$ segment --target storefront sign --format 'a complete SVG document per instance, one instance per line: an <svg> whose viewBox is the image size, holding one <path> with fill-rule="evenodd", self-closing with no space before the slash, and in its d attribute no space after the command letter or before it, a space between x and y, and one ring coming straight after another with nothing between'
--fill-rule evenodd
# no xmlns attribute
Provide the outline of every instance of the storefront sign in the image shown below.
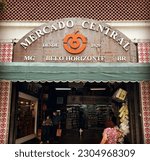
<svg viewBox="0 0 150 161"><path fill-rule="evenodd" d="M39 27L30 32L17 43L14 50L14 61L18 61L47 62L136 62L136 49L134 44L125 35L118 31L112 28L106 24L98 21L93 20L76 18L70 19L64 19L50 22Z"/></svg>

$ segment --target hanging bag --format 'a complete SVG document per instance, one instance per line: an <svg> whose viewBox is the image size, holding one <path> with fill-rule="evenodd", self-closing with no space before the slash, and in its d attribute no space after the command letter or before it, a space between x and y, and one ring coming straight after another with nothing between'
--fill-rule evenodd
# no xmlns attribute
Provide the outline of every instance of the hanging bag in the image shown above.
<svg viewBox="0 0 150 161"><path fill-rule="evenodd" d="M59 126L56 132L56 136L61 137L62 133L62 129L60 128L60 124L59 122Z"/></svg>
<svg viewBox="0 0 150 161"><path fill-rule="evenodd" d="M113 94L113 97L112 95L113 100L115 100L119 102L124 102L126 98L127 92L127 91L120 88Z"/></svg>

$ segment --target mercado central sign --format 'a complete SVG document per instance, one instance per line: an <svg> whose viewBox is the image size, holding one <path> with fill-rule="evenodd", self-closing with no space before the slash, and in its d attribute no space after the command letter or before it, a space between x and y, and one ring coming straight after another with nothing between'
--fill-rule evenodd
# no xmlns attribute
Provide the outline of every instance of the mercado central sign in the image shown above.
<svg viewBox="0 0 150 161"><path fill-rule="evenodd" d="M132 41L123 34L117 30L102 22L94 20L89 19L73 18L60 19L62 20L51 21L48 23L36 28L23 37L14 47L14 61L21 62L137 62L136 53L136 48Z"/></svg>

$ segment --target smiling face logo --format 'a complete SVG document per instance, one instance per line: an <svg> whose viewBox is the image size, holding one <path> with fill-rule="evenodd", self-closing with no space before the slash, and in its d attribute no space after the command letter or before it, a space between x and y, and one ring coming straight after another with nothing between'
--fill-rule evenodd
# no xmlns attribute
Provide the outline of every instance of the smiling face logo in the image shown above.
<svg viewBox="0 0 150 161"><path fill-rule="evenodd" d="M68 34L65 36L64 41L64 49L71 54L75 54L73 55L79 54L83 51L85 50L87 41L86 37L81 34L80 34L76 32L77 33Z"/></svg>

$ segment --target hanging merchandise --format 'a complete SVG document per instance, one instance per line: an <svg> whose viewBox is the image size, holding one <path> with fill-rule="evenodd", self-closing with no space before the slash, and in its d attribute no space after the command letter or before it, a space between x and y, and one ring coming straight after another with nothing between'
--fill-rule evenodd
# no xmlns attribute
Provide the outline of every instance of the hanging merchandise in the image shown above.
<svg viewBox="0 0 150 161"><path fill-rule="evenodd" d="M119 88L114 94L112 97L115 101L120 102L124 102L126 98L127 92L127 91L121 88Z"/></svg>
<svg viewBox="0 0 150 161"><path fill-rule="evenodd" d="M122 106L119 111L120 123L120 130L123 131L124 135L127 135L129 132L129 115L128 117L129 113L127 103L122 103Z"/></svg>

